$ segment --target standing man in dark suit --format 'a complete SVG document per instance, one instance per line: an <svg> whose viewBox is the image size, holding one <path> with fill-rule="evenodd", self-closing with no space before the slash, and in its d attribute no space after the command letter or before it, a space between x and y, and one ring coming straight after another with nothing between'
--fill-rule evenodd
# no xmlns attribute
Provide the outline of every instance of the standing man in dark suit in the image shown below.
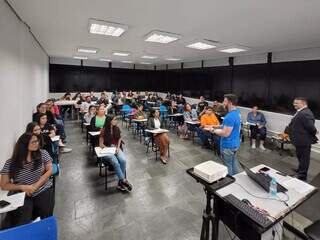
<svg viewBox="0 0 320 240"><path fill-rule="evenodd" d="M308 107L306 98L298 97L294 99L293 106L297 111L293 117L288 127L288 132L291 142L295 147L297 156L299 163L297 171L296 169L298 179L306 181L307 179L307 174L309 166L310 160L311 145L317 142L317 136L316 138L317 130L315 127L315 118L312 112Z"/></svg>

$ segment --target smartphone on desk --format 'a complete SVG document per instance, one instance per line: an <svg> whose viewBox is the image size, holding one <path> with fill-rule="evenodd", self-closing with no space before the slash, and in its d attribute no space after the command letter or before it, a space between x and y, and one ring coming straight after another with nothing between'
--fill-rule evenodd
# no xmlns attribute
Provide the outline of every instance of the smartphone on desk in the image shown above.
<svg viewBox="0 0 320 240"><path fill-rule="evenodd" d="M0 209L4 208L10 205L10 203L4 200L1 200L0 203Z"/></svg>
<svg viewBox="0 0 320 240"><path fill-rule="evenodd" d="M267 172L271 169L267 167L262 167L261 170L260 168L258 172L263 173Z"/></svg>

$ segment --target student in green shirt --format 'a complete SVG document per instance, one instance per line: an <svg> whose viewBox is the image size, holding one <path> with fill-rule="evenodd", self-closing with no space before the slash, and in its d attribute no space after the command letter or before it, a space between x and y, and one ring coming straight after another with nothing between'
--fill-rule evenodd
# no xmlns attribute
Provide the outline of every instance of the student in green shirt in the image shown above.
<svg viewBox="0 0 320 240"><path fill-rule="evenodd" d="M105 112L105 106L103 104L98 106L96 117L95 115L91 120L90 125L90 130L93 131L100 131L102 127L103 128L105 121L106 117Z"/></svg>

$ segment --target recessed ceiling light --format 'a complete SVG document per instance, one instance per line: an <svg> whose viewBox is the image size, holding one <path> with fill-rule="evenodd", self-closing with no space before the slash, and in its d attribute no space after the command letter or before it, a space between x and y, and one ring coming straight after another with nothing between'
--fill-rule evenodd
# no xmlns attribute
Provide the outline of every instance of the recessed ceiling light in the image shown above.
<svg viewBox="0 0 320 240"><path fill-rule="evenodd" d="M159 31L153 31L149 33L148 33L145 38L145 41L150 42L162 43L165 44L178 40L181 36L177 34L165 32Z"/></svg>
<svg viewBox="0 0 320 240"><path fill-rule="evenodd" d="M227 46L229 47L224 47L217 49L218 51L226 53L237 53L247 51L250 49L248 47L238 46Z"/></svg>
<svg viewBox="0 0 320 240"><path fill-rule="evenodd" d="M126 61L120 61L123 63L133 63L133 61L129 61L125 60Z"/></svg>
<svg viewBox="0 0 320 240"><path fill-rule="evenodd" d="M140 58L147 59L155 59L159 57L155 55L145 55Z"/></svg>
<svg viewBox="0 0 320 240"><path fill-rule="evenodd" d="M73 56L74 59L87 60L88 58L89 57L83 56Z"/></svg>
<svg viewBox="0 0 320 240"><path fill-rule="evenodd" d="M205 50L209 49L216 48L216 46L212 44L207 41L195 41L197 42L193 42L187 45L186 46L186 47L200 50Z"/></svg>
<svg viewBox="0 0 320 240"><path fill-rule="evenodd" d="M166 60L171 61L181 61L181 58L169 57L170 58L166 58Z"/></svg>
<svg viewBox="0 0 320 240"><path fill-rule="evenodd" d="M114 51L112 54L116 56L128 56L131 54L128 52L118 51Z"/></svg>
<svg viewBox="0 0 320 240"><path fill-rule="evenodd" d="M77 52L86 53L97 53L98 51L98 49L96 48L82 47L78 47L77 50Z"/></svg>
<svg viewBox="0 0 320 240"><path fill-rule="evenodd" d="M110 62L113 60L102 58L100 58L99 61Z"/></svg>
<svg viewBox="0 0 320 240"><path fill-rule="evenodd" d="M119 37L127 30L128 30L128 26L127 26L123 24L116 23L100 20L93 19L89 19L89 32L93 34L97 34L110 36Z"/></svg>
<svg viewBox="0 0 320 240"><path fill-rule="evenodd" d="M140 62L140 64L149 65L153 64L152 63L148 62Z"/></svg>

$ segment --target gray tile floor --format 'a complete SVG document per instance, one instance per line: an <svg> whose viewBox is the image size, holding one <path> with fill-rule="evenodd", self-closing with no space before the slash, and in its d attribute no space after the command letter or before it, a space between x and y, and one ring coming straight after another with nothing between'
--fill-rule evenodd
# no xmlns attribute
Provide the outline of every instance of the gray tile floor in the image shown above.
<svg viewBox="0 0 320 240"><path fill-rule="evenodd" d="M219 161L212 151L203 149L197 144L193 144L189 141L179 139L171 132L170 137L171 142L170 146L171 154L169 164L165 166L155 159L155 155L152 151L146 156L146 146L139 143L139 139L133 139L132 133L125 129L122 130L127 160L127 177L134 186L133 192L126 194L120 193L115 188L117 181L111 175L108 192L104 188L104 178L98 175L99 171L95 164L95 160L89 157L89 148L86 143L85 134L81 132L79 123L70 120L66 125L66 129L68 137L68 146L73 148L72 153L61 155L61 175L57 178L56 189L56 197L55 214L58 219L59 239L63 240L136 239L148 239L152 240L163 239L199 239L202 220L202 212L205 205L205 196L202 187L185 173L186 169L204 161L211 160ZM286 172L291 173L290 168L296 166L296 159L288 156L279 156L278 152L274 151L261 152L257 150L250 150L247 139L241 146L238 159L250 167L262 163ZM312 155L312 161L310 169L310 179L318 174L320 163L320 155ZM220 239L229 239L224 227L220 225ZM286 239L294 239L290 233L286 232Z"/></svg>

